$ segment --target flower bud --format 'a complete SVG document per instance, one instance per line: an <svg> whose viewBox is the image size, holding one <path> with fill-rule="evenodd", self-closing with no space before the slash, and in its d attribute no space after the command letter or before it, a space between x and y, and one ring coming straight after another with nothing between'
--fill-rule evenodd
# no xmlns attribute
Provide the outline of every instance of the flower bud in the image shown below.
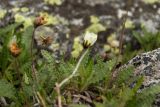
<svg viewBox="0 0 160 107"><path fill-rule="evenodd" d="M21 52L21 50L17 43L17 41L15 37L15 35L11 40L8 47L9 47L9 49L11 53L14 57L17 57Z"/></svg>
<svg viewBox="0 0 160 107"><path fill-rule="evenodd" d="M87 31L84 36L84 40L83 44L84 48L87 48L91 46L96 42L97 38L97 34L93 33Z"/></svg>
<svg viewBox="0 0 160 107"><path fill-rule="evenodd" d="M39 26L46 24L47 22L45 19L45 17L41 16L38 17L37 16L34 22L34 24L36 27Z"/></svg>
<svg viewBox="0 0 160 107"><path fill-rule="evenodd" d="M21 53L21 49L18 47L17 42L16 44L15 42L11 44L10 47L10 51L13 56L16 57Z"/></svg>

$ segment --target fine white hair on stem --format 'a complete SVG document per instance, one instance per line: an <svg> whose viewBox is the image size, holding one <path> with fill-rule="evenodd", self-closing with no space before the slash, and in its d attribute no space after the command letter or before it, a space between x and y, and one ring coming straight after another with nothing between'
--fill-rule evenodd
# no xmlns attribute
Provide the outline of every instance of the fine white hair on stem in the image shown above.
<svg viewBox="0 0 160 107"><path fill-rule="evenodd" d="M76 66L71 75L70 75L59 83L54 84L56 85L55 89L58 95L58 107L62 107L61 95L60 88L74 76L75 76L75 75L78 71L78 69L81 63L88 51L88 49L84 51L84 52L78 61L77 65Z"/></svg>
<svg viewBox="0 0 160 107"><path fill-rule="evenodd" d="M85 55L87 54L88 50L89 49L85 50L85 51L81 57L80 58L76 66L71 75L66 78L60 83L59 82L59 87L60 87L74 76L78 70L79 67Z"/></svg>
<svg viewBox="0 0 160 107"><path fill-rule="evenodd" d="M58 97L58 107L62 107L61 94L60 90L63 85L68 82L71 78L75 76L75 75L78 71L78 67L79 68L81 63L85 56L88 52L90 46L91 46L96 42L97 38L97 34L92 33L90 32L86 32L86 34L84 36L84 46L87 48L82 55L78 61L78 64L77 62L76 66L72 72L72 74L67 77L60 82L61 83L57 83L54 85L56 85L55 89L57 93Z"/></svg>

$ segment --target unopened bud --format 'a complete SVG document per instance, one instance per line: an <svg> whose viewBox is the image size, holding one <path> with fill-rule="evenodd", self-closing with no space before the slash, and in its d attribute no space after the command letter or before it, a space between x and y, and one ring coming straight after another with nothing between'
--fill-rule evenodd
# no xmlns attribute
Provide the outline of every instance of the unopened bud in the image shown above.
<svg viewBox="0 0 160 107"><path fill-rule="evenodd" d="M21 52L21 50L17 43L17 41L16 36L13 36L13 37L10 41L8 45L9 49L9 50L14 57L17 57Z"/></svg>
<svg viewBox="0 0 160 107"><path fill-rule="evenodd" d="M45 17L39 16L38 18L37 16L34 22L34 24L36 27L39 26L46 24L47 22L45 19Z"/></svg>
<svg viewBox="0 0 160 107"><path fill-rule="evenodd" d="M16 42L12 42L14 43L11 43L9 48L11 53L14 57L16 57L21 53L21 49L19 48L17 43Z"/></svg>

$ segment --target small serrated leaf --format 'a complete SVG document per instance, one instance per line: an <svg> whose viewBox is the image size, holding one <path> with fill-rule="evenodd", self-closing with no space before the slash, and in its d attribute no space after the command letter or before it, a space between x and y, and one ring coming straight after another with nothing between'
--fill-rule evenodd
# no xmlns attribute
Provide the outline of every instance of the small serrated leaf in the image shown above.
<svg viewBox="0 0 160 107"><path fill-rule="evenodd" d="M3 97L14 98L15 96L15 90L12 84L11 84L5 80L0 80L0 96Z"/></svg>
<svg viewBox="0 0 160 107"><path fill-rule="evenodd" d="M29 79L26 73L24 75L24 80L25 84L29 85L27 84L29 84Z"/></svg>
<svg viewBox="0 0 160 107"><path fill-rule="evenodd" d="M41 50L42 56L46 59L48 63L54 62L54 58L52 56L50 52L49 54L49 52L45 50Z"/></svg>

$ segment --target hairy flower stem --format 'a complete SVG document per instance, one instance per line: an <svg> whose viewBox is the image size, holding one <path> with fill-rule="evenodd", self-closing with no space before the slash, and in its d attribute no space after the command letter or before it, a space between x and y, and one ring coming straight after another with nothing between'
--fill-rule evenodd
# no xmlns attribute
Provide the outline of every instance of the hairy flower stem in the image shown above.
<svg viewBox="0 0 160 107"><path fill-rule="evenodd" d="M32 60L32 63L31 63L31 69L32 69L32 77L34 81L34 84L33 84L32 88L34 92L36 92L35 97L37 95L41 103L41 104L43 107L46 107L46 102L45 102L45 99L42 97L42 95L38 92L35 91L35 87L36 87L36 85L38 85L38 79L37 79L37 75L36 75L36 68L35 68L35 63L34 63L33 47L34 47L34 34L35 34L36 27L35 26L32 34L31 46L30 46L31 50L30 51L32 52L30 54L31 54L31 60ZM37 84L35 85L35 84Z"/></svg>
<svg viewBox="0 0 160 107"><path fill-rule="evenodd" d="M36 29L35 27L32 34L31 47L31 56L32 62L31 66L32 70L32 76L35 81L37 80L35 68L34 64L34 60L33 56L34 58L33 54L33 50L34 38L35 29Z"/></svg>
<svg viewBox="0 0 160 107"><path fill-rule="evenodd" d="M58 107L62 107L61 96L60 88L73 77L74 77L77 72L80 65L83 59L87 53L88 51L88 49L86 49L80 58L76 66L71 75L70 75L59 83L56 83L55 91L56 89L58 96Z"/></svg>

